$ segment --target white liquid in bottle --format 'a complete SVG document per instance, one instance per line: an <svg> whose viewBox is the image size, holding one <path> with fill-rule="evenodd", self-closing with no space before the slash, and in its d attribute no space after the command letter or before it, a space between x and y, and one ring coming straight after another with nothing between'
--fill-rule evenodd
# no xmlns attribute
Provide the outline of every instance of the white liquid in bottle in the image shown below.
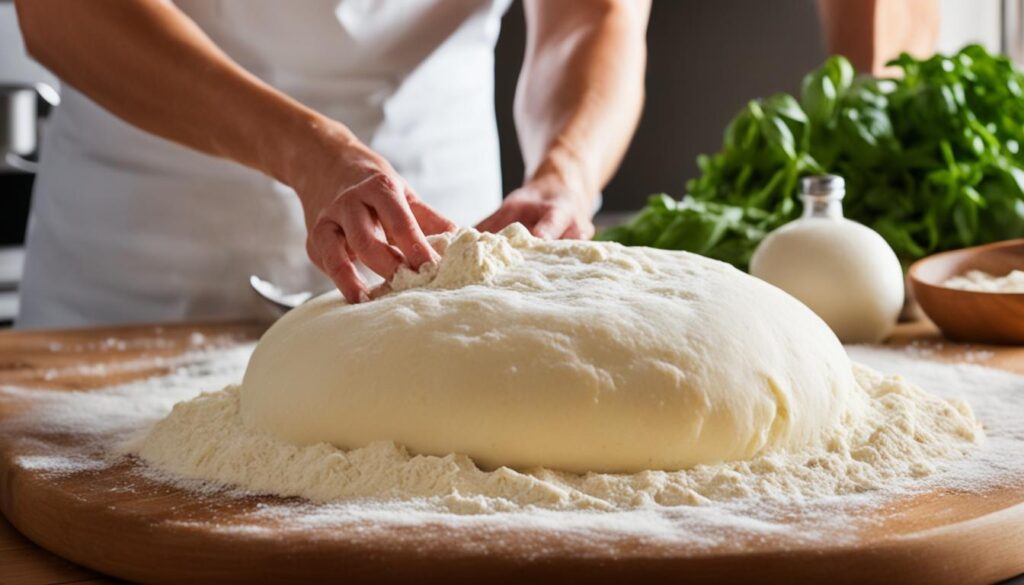
<svg viewBox="0 0 1024 585"><path fill-rule="evenodd" d="M841 201L845 194L845 182L840 176L827 175L806 178L801 181L804 213L801 218L785 225L768 235L757 248L751 260L751 273L796 297L821 317L844 343L869 343L881 341L893 330L904 301L904 281L901 266L894 252L879 234L863 225L844 218Z"/></svg>

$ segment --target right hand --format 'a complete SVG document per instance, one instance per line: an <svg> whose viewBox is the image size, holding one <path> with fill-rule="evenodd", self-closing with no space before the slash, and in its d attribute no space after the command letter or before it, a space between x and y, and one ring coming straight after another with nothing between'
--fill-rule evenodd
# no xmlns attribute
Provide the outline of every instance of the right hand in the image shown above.
<svg viewBox="0 0 1024 585"><path fill-rule="evenodd" d="M369 289L354 266L358 260L388 281L403 264L417 270L423 263L439 260L424 236L454 230L456 226L418 198L388 162L357 140L349 139L344 144L332 147L324 163L313 165L295 188L304 206L307 229L307 252L312 262L331 279L349 303L355 304L369 299Z"/></svg>

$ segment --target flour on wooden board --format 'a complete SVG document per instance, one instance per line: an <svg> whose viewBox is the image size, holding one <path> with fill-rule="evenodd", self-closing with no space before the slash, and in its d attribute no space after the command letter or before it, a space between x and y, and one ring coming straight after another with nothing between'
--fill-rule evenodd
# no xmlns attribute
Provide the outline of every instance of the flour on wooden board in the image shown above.
<svg viewBox="0 0 1024 585"><path fill-rule="evenodd" d="M652 506L704 505L711 502L753 497L789 500L859 493L931 475L944 464L965 455L982 436L967 403L935 397L901 379L882 376L867 368L857 367L857 380L869 398L870 409L864 418L847 420L830 433L821 447L790 453L770 453L748 460L699 466L676 472L646 471L630 474L575 474L543 469L517 471L506 467L484 472L466 455L430 456L412 455L395 442L383 441L345 451L325 443L299 447L244 425L239 414L239 386L234 386L176 405L171 416L158 423L143 441L130 448L149 463L172 475L242 486L255 492L302 497L319 502L372 498L429 498L453 513L484 513L536 506L557 509L617 510Z"/></svg>
<svg viewBox="0 0 1024 585"><path fill-rule="evenodd" d="M297 513L303 521L459 521L638 532L661 538L707 541L736 530L761 535L822 525L822 517L849 521L844 509L935 486L979 487L996 475L1022 471L1015 456L1023 443L1021 419L1020 378L979 368L928 365L927 372L947 372L926 385L935 395L900 377L852 364L835 337L811 311L777 289L719 262L689 254L584 242L545 242L514 225L496 236L469 230L433 238L443 260L419 273L403 272L392 284L393 292L371 303L347 307L336 295L322 297L290 313L266 333L254 353L251 346L189 356L168 376L93 392L49 393L6 387L6 396L31 395L36 408L2 424L31 431L65 431L92 438L57 454L42 448L17 461L24 468L47 473L93 472L132 455L145 476L205 494L251 493L305 498L305 507L286 504L261 508L259 514ZM889 353L853 348L854 355L889 371L925 372L915 361L896 364ZM988 427L988 438L960 392L967 395ZM248 360L244 385L236 385Z"/></svg>
<svg viewBox="0 0 1024 585"><path fill-rule="evenodd" d="M942 487L981 491L994 482L1024 478L1024 377L975 365L940 364L903 351L849 346L851 358L883 371L897 371L937 396L970 403L985 426L986 440L975 446L965 428L924 425L926 431L947 437L934 446L900 446L899 438L888 434L881 449L849 447L823 457L842 461L836 470L805 465L818 463L811 454L772 457L740 464L711 465L677 474L643 473L630 476L565 476L552 472L522 473L505 470L490 472L461 468L459 458L411 458L396 447L375 446L358 455L318 445L298 454L291 445L270 443L266 437L234 437L232 449L251 449L249 465L273 464L286 451L300 456L323 455L320 493L342 492L349 488L331 485L344 479L353 461L374 462L365 472L410 483L390 486L391 497L356 498L327 504L285 502L260 506L250 524L207 528L225 531L264 530L261 517L288 517L284 530L366 523L411 525L425 521L477 526L525 527L584 534L599 539L603 533L627 533L703 546L734 537L737 533L835 540L850 537L850 525L870 521L862 510L898 496ZM18 417L3 421L6 427L72 432L94 437L70 457L47 454L23 458L18 464L54 474L80 473L120 462L119 450L168 414L173 405L240 379L252 345L187 355L172 374L97 391L63 393L12 387L0 387L0 399L31 398L36 407ZM952 407L931 397L918 405L923 393L907 382L859 370L878 385L878 397L889 396L888 420L919 427L929 414ZM227 489L222 483L185 480L177 475L142 466L140 472L155 480L193 489L197 497L243 497L247 491ZM204 396L207 424L231 413L233 399L230 392ZM870 469L871 462L909 448L909 459ZM446 470L431 487L421 487L422 470L435 466ZM455 478L486 492L469 494L447 483ZM411 487L426 495L402 499L394 496ZM941 457L922 462L913 458L926 452ZM281 475L278 480L295 486L297 478ZM508 490L514 484L524 487L522 493ZM957 420L961 410L946 411ZM829 477L819 476L817 470L828 470Z"/></svg>

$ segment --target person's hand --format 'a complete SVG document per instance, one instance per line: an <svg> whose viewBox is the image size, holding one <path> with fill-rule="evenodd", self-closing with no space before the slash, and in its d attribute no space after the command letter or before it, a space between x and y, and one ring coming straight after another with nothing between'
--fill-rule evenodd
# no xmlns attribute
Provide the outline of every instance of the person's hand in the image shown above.
<svg viewBox="0 0 1024 585"><path fill-rule="evenodd" d="M534 235L546 239L589 239L594 235L595 229L592 220L594 202L590 196L578 189L571 188L557 176L549 175L534 179L508 195L498 210L478 224L479 231L496 232L513 223L520 222Z"/></svg>
<svg viewBox="0 0 1024 585"><path fill-rule="evenodd" d="M439 258L424 236L452 230L456 226L417 197L387 161L357 141L351 140L345 146L334 149L333 159L310 169L296 189L303 204L308 231L307 252L312 262L332 280L350 304L370 299L367 285L360 277L355 265L358 260L383 278L390 279L402 264L414 269Z"/></svg>

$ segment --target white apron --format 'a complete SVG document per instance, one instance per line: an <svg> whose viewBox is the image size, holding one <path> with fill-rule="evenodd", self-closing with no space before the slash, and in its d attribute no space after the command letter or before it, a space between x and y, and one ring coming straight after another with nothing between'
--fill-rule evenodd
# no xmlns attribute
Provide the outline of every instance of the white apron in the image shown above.
<svg viewBox="0 0 1024 585"><path fill-rule="evenodd" d="M265 315L261 301L248 288L248 276L255 273L289 288L323 287L325 281L306 259L304 215L293 191L258 172L178 146L124 123L67 86L46 134L30 222L18 327L69 327L144 321L251 319ZM502 196L493 101L493 48L508 0L306 0L286 3L275 0L178 0L177 5L198 23L224 51L255 75L307 105L345 124L362 140L390 161L421 197L459 225L471 225L495 209Z"/></svg>

